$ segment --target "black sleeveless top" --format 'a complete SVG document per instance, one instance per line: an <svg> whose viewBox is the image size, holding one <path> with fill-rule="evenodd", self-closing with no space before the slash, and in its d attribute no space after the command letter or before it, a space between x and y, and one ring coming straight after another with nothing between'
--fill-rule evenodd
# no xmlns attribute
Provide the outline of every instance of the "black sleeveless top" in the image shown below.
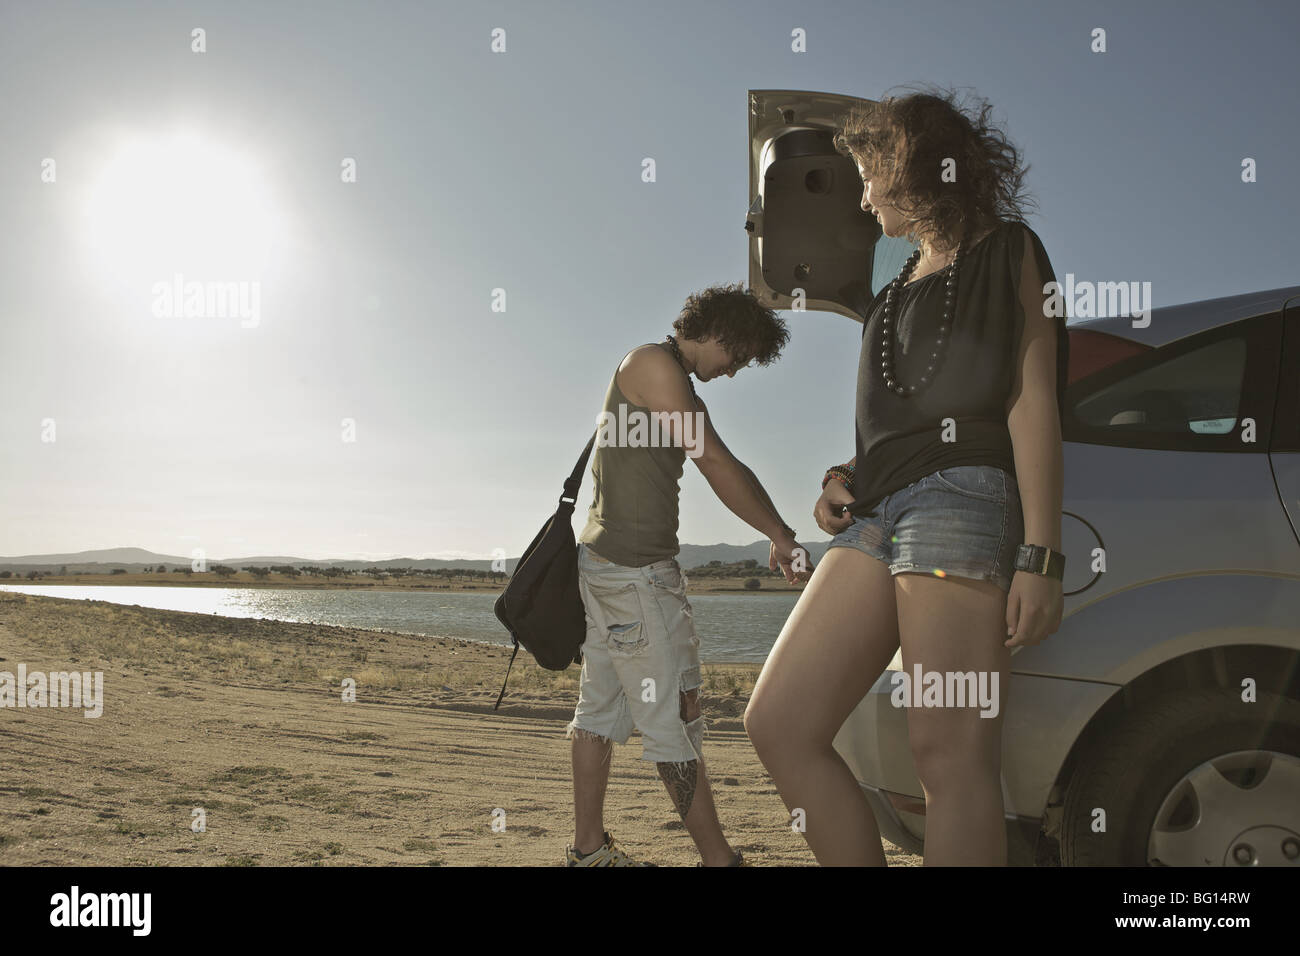
<svg viewBox="0 0 1300 956"><path fill-rule="evenodd" d="M1019 291L1023 252L1031 241L1043 284L1056 281L1055 274L1040 238L1023 222L1003 221L961 256L955 315L938 370L924 390L905 399L885 386L881 365L881 334L887 285L873 299L864 323L857 385L855 499L848 509L855 516L873 515L881 499L938 470L961 465L989 464L1015 475L1013 449L1006 419L1025 316ZM894 375L902 385L917 384L929 362L942 312L949 268L945 268L904 286L895 296ZM1066 317L1056 317L1057 385L1058 415L1063 412L1068 363ZM944 419L953 419L949 442L944 442Z"/></svg>

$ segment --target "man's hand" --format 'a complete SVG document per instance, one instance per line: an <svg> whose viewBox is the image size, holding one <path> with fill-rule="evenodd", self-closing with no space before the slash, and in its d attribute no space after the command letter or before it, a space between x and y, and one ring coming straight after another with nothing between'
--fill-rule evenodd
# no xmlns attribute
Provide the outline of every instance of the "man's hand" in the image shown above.
<svg viewBox="0 0 1300 956"><path fill-rule="evenodd" d="M780 569L788 583L809 580L814 568L808 553L792 536L783 534L771 540L769 565L769 569L773 571Z"/></svg>
<svg viewBox="0 0 1300 956"><path fill-rule="evenodd" d="M833 536L844 530L852 524L854 518L843 509L854 501L854 496L839 479L832 478L827 484L814 509L814 517L819 528Z"/></svg>

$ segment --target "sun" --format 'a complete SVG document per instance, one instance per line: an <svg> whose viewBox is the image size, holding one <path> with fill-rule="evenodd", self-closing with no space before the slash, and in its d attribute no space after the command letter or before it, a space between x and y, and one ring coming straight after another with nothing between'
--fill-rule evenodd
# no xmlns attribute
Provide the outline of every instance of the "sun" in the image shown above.
<svg viewBox="0 0 1300 956"><path fill-rule="evenodd" d="M128 136L111 148L88 189L81 232L90 264L100 277L136 286L171 279L176 272L200 281L256 280L265 271L284 233L284 218L254 152L193 131L173 131L165 134Z"/></svg>

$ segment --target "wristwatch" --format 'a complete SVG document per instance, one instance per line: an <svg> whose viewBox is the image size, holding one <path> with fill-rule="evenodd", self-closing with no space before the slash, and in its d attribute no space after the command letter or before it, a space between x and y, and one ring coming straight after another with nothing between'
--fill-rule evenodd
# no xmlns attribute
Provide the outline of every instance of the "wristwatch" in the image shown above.
<svg viewBox="0 0 1300 956"><path fill-rule="evenodd" d="M1017 549L1014 568L1062 580L1065 563L1065 555L1044 546L1021 544Z"/></svg>

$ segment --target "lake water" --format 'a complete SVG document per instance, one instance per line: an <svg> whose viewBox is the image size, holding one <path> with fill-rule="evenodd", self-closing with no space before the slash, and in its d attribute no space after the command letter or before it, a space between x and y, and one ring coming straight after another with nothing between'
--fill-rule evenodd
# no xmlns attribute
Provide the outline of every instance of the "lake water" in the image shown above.
<svg viewBox="0 0 1300 956"><path fill-rule="evenodd" d="M497 593L458 593L292 589L89 585L23 585L0 585L0 590L73 599L93 599L119 604L229 616L379 629L422 635L452 637L511 646L509 635L492 613ZM763 662L797 599L797 593L757 595L702 595L690 597L703 661L730 661Z"/></svg>

